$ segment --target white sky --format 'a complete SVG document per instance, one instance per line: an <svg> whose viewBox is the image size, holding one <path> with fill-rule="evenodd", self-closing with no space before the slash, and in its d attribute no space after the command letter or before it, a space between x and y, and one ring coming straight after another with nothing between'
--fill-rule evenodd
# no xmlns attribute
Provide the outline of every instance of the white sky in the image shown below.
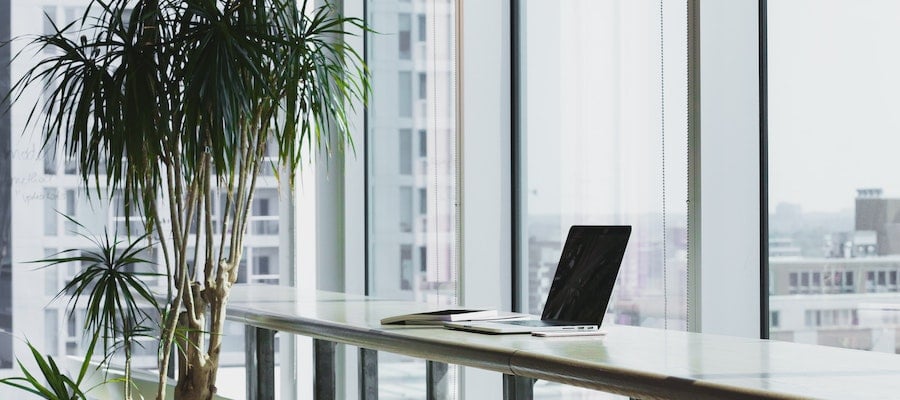
<svg viewBox="0 0 900 400"><path fill-rule="evenodd" d="M658 212L663 197L660 160L662 155L660 99L659 3L655 1L606 1L584 0L559 3L554 0L531 0L524 3L525 27L524 38L524 133L527 151L524 162L527 167L528 211L532 214L576 214L582 222L612 214L642 214ZM666 201L670 212L685 212L687 196L686 145L686 7L683 1L667 1L665 11L666 25L665 59L666 89Z"/></svg>
<svg viewBox="0 0 900 400"><path fill-rule="evenodd" d="M837 211L852 207L857 188L881 187L889 197L900 197L900 50L900 0L777 0L769 2L769 110L770 204L773 209L780 201L800 204L804 211Z"/></svg>
<svg viewBox="0 0 900 400"><path fill-rule="evenodd" d="M800 204L805 212L833 212L852 208L857 188L882 188L887 196L900 198L900 0L777 0L769 2L769 107L770 205L773 210L781 202ZM561 8L555 1L533 0L526 2L526 26L543 26L538 32L526 31L526 108L529 172L529 209L536 214L569 208L564 199L584 195L580 187L615 187L639 180L648 188L660 186L652 177L658 174L657 153L627 154L629 148L654 147L655 143L633 143L638 136L658 137L658 58L658 4L654 1L572 2ZM677 129L686 123L683 117L686 106L673 100L687 95L677 78L685 74L681 47L686 43L677 20L684 17L683 7L674 6L666 12L667 134L674 155L680 155ZM650 175L620 176L621 182L582 181L623 166L622 162L646 165ZM658 196L645 190L641 196L624 200L643 210L658 209ZM671 173L681 165L666 165L674 201L683 202L686 194L673 182L687 175ZM591 208L620 209L599 193L591 196ZM567 143L565 137L603 135L605 143ZM593 160L572 160L581 152L594 153ZM606 150L618 147L624 158L616 160ZM574 174L587 166L591 174ZM617 143L608 143L611 136L623 138ZM590 120L579 125L577 114ZM578 85L565 84L574 79ZM620 110L613 116L608 110Z"/></svg>

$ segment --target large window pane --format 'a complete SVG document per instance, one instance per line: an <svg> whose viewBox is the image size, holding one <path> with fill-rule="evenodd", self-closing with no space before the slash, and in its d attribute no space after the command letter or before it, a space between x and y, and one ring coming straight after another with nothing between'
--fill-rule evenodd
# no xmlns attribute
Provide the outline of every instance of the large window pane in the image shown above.
<svg viewBox="0 0 900 400"><path fill-rule="evenodd" d="M841 0L783 0L768 3L769 155L769 247L770 335L773 339L895 353L900 349L900 301L897 280L900 263L900 189L895 160L898 140L900 99L895 95L900 89L900 55L894 50L900 33L900 3L889 0L857 1Z"/></svg>
<svg viewBox="0 0 900 400"><path fill-rule="evenodd" d="M390 296L450 304L455 303L455 281L456 181L455 96L453 46L445 43L455 41L453 17L455 4L450 0L433 2L369 1L368 24L379 34L369 33L370 48L366 55L373 75L373 96L369 108L369 188L370 248L374 256L369 267L371 280L370 295ZM414 51L428 54L408 60L380 45L396 39L390 34L409 27L398 25L398 16L412 13L426 15L412 21L428 24L427 32L437 32ZM415 277L414 290L404 291L399 289L400 245L426 246L430 255L428 273ZM412 78L415 74L428 85L426 98L413 97ZM391 112L390 108L394 105L425 110L423 115L406 112ZM421 223L429 229L416 229ZM425 218L419 222L415 215L420 215ZM394 82L392 75L402 78ZM417 133L414 144L412 132Z"/></svg>
<svg viewBox="0 0 900 400"><path fill-rule="evenodd" d="M687 199L686 58L686 1L583 0L579 1L524 0L521 11L521 48L519 61L521 82L521 202L522 252L521 295L523 312L541 314L569 226L583 224L609 225L624 224L634 227L604 324L624 324L686 330ZM536 388L544 398L594 397L603 395L540 382Z"/></svg>
<svg viewBox="0 0 900 400"><path fill-rule="evenodd" d="M455 2L450 0L426 1L368 0L367 24L377 33L368 33L367 61L373 76L373 88L368 111L368 154L369 284L368 293L373 296L429 302L437 307L456 304L456 158L454 28ZM425 361L384 354L379 354L380 398L425 398Z"/></svg>

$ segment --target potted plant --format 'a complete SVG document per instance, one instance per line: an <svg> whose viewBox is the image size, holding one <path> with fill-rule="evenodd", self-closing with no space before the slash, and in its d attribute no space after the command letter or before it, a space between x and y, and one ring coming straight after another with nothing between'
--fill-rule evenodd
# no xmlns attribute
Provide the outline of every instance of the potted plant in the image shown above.
<svg viewBox="0 0 900 400"><path fill-rule="evenodd" d="M43 356L29 341L28 346L34 360L38 367L38 373L30 372L21 362L17 363L25 376L0 379L0 385L8 385L30 393L41 398L49 400L86 400L89 389L85 389L85 379L90 368L91 360L99 336L94 336L89 345L76 377L71 377L63 372L54 358L50 356Z"/></svg>
<svg viewBox="0 0 900 400"><path fill-rule="evenodd" d="M124 352L123 389L122 394L125 400L133 400L132 357L137 338L146 336L155 327L154 316L159 309L155 296L142 278L157 276L161 274L137 270L138 266L152 263L142 257L152 246L149 236L144 235L128 243L106 230L104 237L92 237L80 232L75 232L93 245L90 249L67 249L48 259L34 262L44 264L43 268L62 266L73 263L82 267L58 293L54 300L68 297L67 313L70 318L83 309L86 335L92 338L80 367L77 378L72 378L62 373L56 361L50 356L43 356L32 344L27 343L40 374L31 373L20 361L19 366L25 376L0 380L0 384L16 387L47 399L85 399L90 389L84 387L88 371L98 342L102 344L103 360L97 364L96 368L104 367L118 351ZM64 215L74 226L83 230L88 229L70 217Z"/></svg>
<svg viewBox="0 0 900 400"><path fill-rule="evenodd" d="M122 193L127 215L142 215L138 223L157 240L168 282L160 318L159 377L157 399L162 399L167 381L168 359L177 343L178 370L175 399L210 399L214 396L228 295L238 276L245 234L257 179L262 168L271 168L266 159L267 147L275 150L281 173L292 176L312 156L340 151L349 143L348 104L365 98L368 90L367 70L359 54L339 40L349 27L363 28L362 21L337 15L329 4L309 12L306 0L92 0L82 18L71 25L57 27L53 33L34 37L31 43L39 50L52 48L13 85L12 98L17 100L26 88L47 85L43 99L35 105L28 122L42 128L45 147L60 144L66 156L76 160L85 189L101 198L103 193ZM224 196L222 211L215 216L212 209L219 190Z"/></svg>

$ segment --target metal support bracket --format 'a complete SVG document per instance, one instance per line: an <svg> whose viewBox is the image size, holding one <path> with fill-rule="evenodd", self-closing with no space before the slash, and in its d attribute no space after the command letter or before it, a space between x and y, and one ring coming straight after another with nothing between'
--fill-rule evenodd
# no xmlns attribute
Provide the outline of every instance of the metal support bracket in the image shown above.
<svg viewBox="0 0 900 400"><path fill-rule="evenodd" d="M426 361L427 391L427 400L449 400L449 368L448 364L429 360L430 361Z"/></svg>
<svg viewBox="0 0 900 400"><path fill-rule="evenodd" d="M536 381L535 379L506 374L503 374L503 398L506 400L531 400L534 398L533 393L533 387Z"/></svg>
<svg viewBox="0 0 900 400"><path fill-rule="evenodd" d="M274 400L275 394L274 371L275 331L247 325L245 329L245 348L247 385L246 392L248 400Z"/></svg>
<svg viewBox="0 0 900 400"><path fill-rule="evenodd" d="M363 348L359 348L359 383L360 399L365 400L378 400L378 355L377 351Z"/></svg>
<svg viewBox="0 0 900 400"><path fill-rule="evenodd" d="M313 339L314 355L314 364L315 368L314 375L314 399L319 400L334 400L336 396L336 343L324 340Z"/></svg>

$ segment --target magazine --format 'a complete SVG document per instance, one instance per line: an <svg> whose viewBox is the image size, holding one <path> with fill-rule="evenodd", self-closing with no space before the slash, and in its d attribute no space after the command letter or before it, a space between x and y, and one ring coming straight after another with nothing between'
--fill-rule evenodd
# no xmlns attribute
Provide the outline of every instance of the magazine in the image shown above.
<svg viewBox="0 0 900 400"><path fill-rule="evenodd" d="M403 324L408 325L439 325L445 322L481 320L499 319L497 310L457 309L444 309L435 311L409 314L394 316L381 319L381 325Z"/></svg>

